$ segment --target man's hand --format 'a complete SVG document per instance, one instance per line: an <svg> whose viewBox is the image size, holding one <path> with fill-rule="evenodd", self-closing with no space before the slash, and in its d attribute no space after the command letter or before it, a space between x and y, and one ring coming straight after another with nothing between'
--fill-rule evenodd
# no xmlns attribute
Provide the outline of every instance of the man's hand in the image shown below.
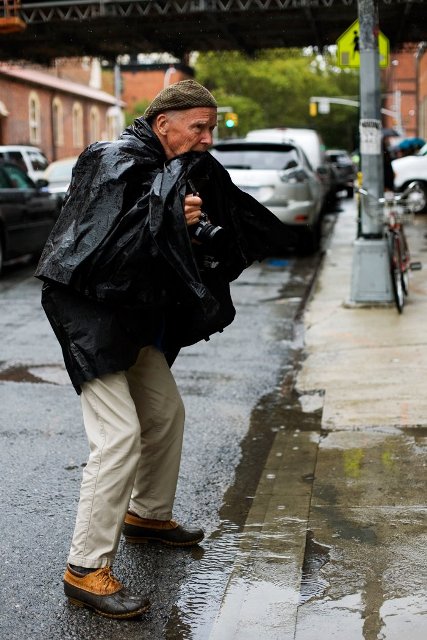
<svg viewBox="0 0 427 640"><path fill-rule="evenodd" d="M197 195L193 194L189 194L185 196L184 207L184 213L187 225L189 226L197 224L200 220L202 212L201 210L202 202L201 198Z"/></svg>

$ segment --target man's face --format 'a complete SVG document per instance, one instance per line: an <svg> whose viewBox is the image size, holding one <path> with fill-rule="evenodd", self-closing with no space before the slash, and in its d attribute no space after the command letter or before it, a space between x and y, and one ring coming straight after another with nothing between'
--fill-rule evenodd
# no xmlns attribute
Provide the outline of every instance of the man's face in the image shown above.
<svg viewBox="0 0 427 640"><path fill-rule="evenodd" d="M179 111L171 111L157 116L153 124L153 128L160 140L165 151L167 158L169 159L190 151L205 151L212 145L212 137L213 131L217 123L217 109L209 107L198 107Z"/></svg>

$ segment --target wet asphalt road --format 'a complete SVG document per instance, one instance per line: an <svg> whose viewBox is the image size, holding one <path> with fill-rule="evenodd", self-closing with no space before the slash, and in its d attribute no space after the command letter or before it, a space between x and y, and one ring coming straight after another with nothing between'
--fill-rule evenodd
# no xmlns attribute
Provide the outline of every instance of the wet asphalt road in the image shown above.
<svg viewBox="0 0 427 640"><path fill-rule="evenodd" d="M217 612L232 564L239 534L275 433L287 420L287 429L299 418L284 406L278 390L288 386L290 395L301 346L297 322L320 261L320 254L307 258L297 258L291 255L266 261L248 268L231 289L238 315L234 323L221 334L183 351L172 368L186 405L187 415L184 448L174 514L180 522L202 526L207 533L203 545L192 550L171 550L158 546L134 546L121 542L114 568L115 574L137 592L148 594L152 604L151 612L139 621L120 622L105 619L69 605L63 596L62 578L74 522L82 469L87 455L79 401L64 372L60 350L40 307L40 283L32 277L33 265L7 269L0 282L0 330L2 338L0 358L0 462L2 471L0 536L2 543L0 570L0 639L67 640L71 638L145 640L203 640Z"/></svg>

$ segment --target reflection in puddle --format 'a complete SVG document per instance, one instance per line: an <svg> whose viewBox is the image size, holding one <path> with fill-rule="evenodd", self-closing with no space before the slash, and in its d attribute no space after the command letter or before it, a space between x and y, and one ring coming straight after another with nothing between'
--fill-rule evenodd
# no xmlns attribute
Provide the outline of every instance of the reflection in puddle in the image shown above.
<svg viewBox="0 0 427 640"><path fill-rule="evenodd" d="M207 629L211 628L217 613L215 602L219 605L233 567L237 551L241 542L242 535L236 525L227 521L223 521L219 530L204 543L204 555L197 565L197 570L192 573L191 580L181 587L176 605L167 625L165 637L171 640L175 638L182 640L201 640L207 638Z"/></svg>
<svg viewBox="0 0 427 640"><path fill-rule="evenodd" d="M294 636L294 613L298 598L297 592L288 585L262 580L247 580L235 578L227 591L227 595L221 611L221 617L216 621L210 634L203 639L214 640L286 640Z"/></svg>
<svg viewBox="0 0 427 640"><path fill-rule="evenodd" d="M322 578L319 574L320 569L330 560L329 555L330 547L319 543L314 540L312 531L307 531L307 535L306 546L302 571L300 602L301 605L314 597L320 595L328 586L328 582Z"/></svg>
<svg viewBox="0 0 427 640"><path fill-rule="evenodd" d="M337 599L325 598L319 601L315 600L298 609L298 618L295 636L296 640L368 640L363 634L363 607L361 593L355 593L346 595Z"/></svg>
<svg viewBox="0 0 427 640"><path fill-rule="evenodd" d="M383 604L380 610L380 614L383 624L382 632L380 637L389 640L401 640L407 636L410 629L410 640L424 640L427 634L426 620L427 610L427 592L422 593L400 598L390 599Z"/></svg>

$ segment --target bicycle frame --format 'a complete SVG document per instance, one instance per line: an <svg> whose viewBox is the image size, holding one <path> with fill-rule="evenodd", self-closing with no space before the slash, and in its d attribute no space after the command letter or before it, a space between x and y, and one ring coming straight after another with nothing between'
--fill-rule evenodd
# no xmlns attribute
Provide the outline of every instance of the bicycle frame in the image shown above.
<svg viewBox="0 0 427 640"><path fill-rule="evenodd" d="M412 267L409 249L404 229L403 217L408 213L412 213L410 205L407 201L410 190L411 184L403 194L388 194L383 198L378 198L359 187L358 191L362 198L367 198L371 200L371 204L367 203L366 210L368 214L374 208L375 215L382 212L384 223L384 233L387 240L390 274L394 301L398 312L402 313L406 297L409 293L409 273Z"/></svg>

